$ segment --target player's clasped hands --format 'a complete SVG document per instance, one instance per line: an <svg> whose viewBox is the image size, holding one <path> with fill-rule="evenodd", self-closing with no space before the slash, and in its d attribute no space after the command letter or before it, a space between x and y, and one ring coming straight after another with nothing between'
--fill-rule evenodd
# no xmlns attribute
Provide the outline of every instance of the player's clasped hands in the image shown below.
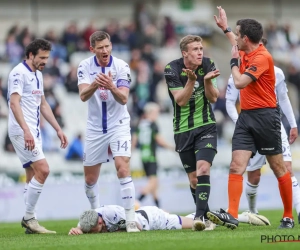
<svg viewBox="0 0 300 250"><path fill-rule="evenodd" d="M116 86L113 84L111 72L109 71L108 75L107 75L103 73L99 73L96 77L95 79L99 87L100 87L110 90L114 87Z"/></svg>
<svg viewBox="0 0 300 250"><path fill-rule="evenodd" d="M187 75L188 79L192 81L194 81L198 78L197 77L194 71L189 69L182 69Z"/></svg>

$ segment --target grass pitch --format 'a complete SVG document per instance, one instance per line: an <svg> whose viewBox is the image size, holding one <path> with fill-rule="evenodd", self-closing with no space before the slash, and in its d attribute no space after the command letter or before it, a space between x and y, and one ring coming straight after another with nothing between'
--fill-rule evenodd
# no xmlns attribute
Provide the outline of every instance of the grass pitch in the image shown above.
<svg viewBox="0 0 300 250"><path fill-rule="evenodd" d="M280 219L282 215L282 211L272 211L260 211L260 213L266 216L270 221L272 225L268 227L259 227L242 224L236 230L232 230L222 227L218 227L213 231L194 232L190 230L154 231L127 234L126 233L89 234L77 236L68 236L69 229L77 224L78 220L58 221L42 221L41 224L51 230L57 230L57 235L25 235L19 223L0 223L0 250L13 249L24 249L28 250L41 249L53 250L64 249L62 250L89 249L120 250L133 250L137 249L146 250L184 250L193 249L197 250L208 249L228 249L232 250L261 249L300 249L300 227L295 213L295 228L291 230L281 230L277 229ZM292 242L281 242L271 243L276 235L276 241L287 239L291 240L296 239ZM263 236L269 237L269 244L266 240L262 241Z"/></svg>

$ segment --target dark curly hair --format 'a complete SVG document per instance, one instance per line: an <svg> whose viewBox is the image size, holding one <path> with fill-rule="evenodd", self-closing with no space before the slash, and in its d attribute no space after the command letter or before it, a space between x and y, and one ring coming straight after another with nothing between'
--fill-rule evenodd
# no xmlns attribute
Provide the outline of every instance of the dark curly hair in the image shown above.
<svg viewBox="0 0 300 250"><path fill-rule="evenodd" d="M37 55L39 50L46 51L51 51L52 46L50 42L44 39L35 39L26 47L25 52L26 57L28 60L30 52L35 56Z"/></svg>

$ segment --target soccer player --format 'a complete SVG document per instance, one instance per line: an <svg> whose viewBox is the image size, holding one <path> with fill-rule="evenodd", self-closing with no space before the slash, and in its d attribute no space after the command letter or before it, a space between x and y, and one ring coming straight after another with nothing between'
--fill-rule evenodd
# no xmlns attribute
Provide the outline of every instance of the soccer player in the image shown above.
<svg viewBox="0 0 300 250"><path fill-rule="evenodd" d="M26 207L25 214L22 220L21 225L26 228L26 233L57 233L40 226L35 216L35 207L37 203L45 182L49 173L49 167L42 150L42 140L40 130L40 113L45 118L56 131L61 143L61 148L66 148L68 141L61 128L55 118L50 107L45 98L43 87L43 77L41 72L44 68L48 60L51 49L51 43L43 39L36 39L29 44L26 48L26 59L13 68L8 77L8 100L9 108L8 131L10 139L19 158L25 170L26 176L25 195L24 195Z"/></svg>
<svg viewBox="0 0 300 250"><path fill-rule="evenodd" d="M228 191L229 207L227 213L222 209L218 212L207 212L208 218L217 224L226 226L234 230L238 225L238 212L240 199L243 188L243 174L246 169L249 159L255 155L257 150L261 154L266 156L271 168L278 180L280 194L283 202L284 210L283 216L279 228L294 228L294 223L292 209L292 183L290 174L283 163L281 133L280 108L278 107L275 92L275 78L274 65L272 57L265 47L260 43L263 33L262 25L254 19L242 19L237 21L236 25L236 36L228 27L226 14L224 9L218 6L219 16L214 16L217 25L224 31L232 46L232 58L230 62L231 70L235 86L240 92L241 113L238 118L232 140L232 160L230 166L228 185Z"/></svg>
<svg viewBox="0 0 300 250"><path fill-rule="evenodd" d="M290 131L289 141L283 124L281 122L281 135L283 151L283 157L284 163L287 169L291 174L293 195L293 203L298 215L298 221L300 224L300 188L297 180L292 171L292 157L289 143L292 144L298 136L298 131L295 118L289 98L287 94L288 90L286 86L284 73L281 69L275 66L274 68L276 80L275 85L275 91L280 107L287 119L291 128ZM261 170L262 166L266 163L266 157L257 153L249 162L246 169L247 170L248 180L246 184L246 195L250 212L256 214L258 213L256 205L257 188L260 180ZM229 77L226 95L226 107L228 114L235 123L237 122L238 114L235 104L239 96L239 90L235 86L232 76ZM238 218L239 222L247 222L243 213ZM265 47L267 43L267 39L261 39Z"/></svg>
<svg viewBox="0 0 300 250"><path fill-rule="evenodd" d="M148 179L148 182L141 192L141 194L137 200L141 201L150 193L153 197L156 206L159 207L158 192L157 164L156 154L156 150L157 144L162 147L167 149L174 150L174 147L166 142L159 132L158 127L156 123L160 110L159 105L152 102L145 104L143 116L140 121L138 125L136 133L133 134L132 141L132 145L133 149L137 144L139 146L144 170Z"/></svg>
<svg viewBox="0 0 300 250"><path fill-rule="evenodd" d="M129 65L122 60L111 55L112 47L109 34L102 31L96 31L90 37L90 50L94 55L80 62L78 69L78 81L80 97L83 102L88 101L88 113L83 164L84 164L85 186L86 195L93 209L100 207L98 178L100 173L101 164L108 161L108 147L110 146L114 159L121 190L121 196L126 215L127 228L127 232L139 232L134 221L135 188L130 173L130 168L129 164L131 152L130 118L126 105L128 98L131 79Z"/></svg>
<svg viewBox="0 0 300 250"><path fill-rule="evenodd" d="M189 179L191 192L193 196L196 207L196 211L194 223L194 229L200 231L205 229L205 224L206 214L209 210L208 203L210 192L210 169L217 150L217 132L216 123L211 103L215 103L219 94L215 78L221 74L216 68L212 59L203 56L203 52L202 37L191 35L187 35L180 40L180 48L182 57L167 64L164 73L169 93L174 109L173 129L176 148Z"/></svg>
<svg viewBox="0 0 300 250"><path fill-rule="evenodd" d="M85 233L96 233L115 232L126 231L126 221L124 208L120 206L116 205L107 205L101 207L94 210L88 210L82 213L79 220L78 226L69 230L69 235L79 235ZM185 217L174 214L170 214L155 206L143 206L138 209L135 213L135 222L137 226L141 231L158 230L168 230L191 229L193 225L193 218L189 215ZM209 228L205 230L213 230Z"/></svg>

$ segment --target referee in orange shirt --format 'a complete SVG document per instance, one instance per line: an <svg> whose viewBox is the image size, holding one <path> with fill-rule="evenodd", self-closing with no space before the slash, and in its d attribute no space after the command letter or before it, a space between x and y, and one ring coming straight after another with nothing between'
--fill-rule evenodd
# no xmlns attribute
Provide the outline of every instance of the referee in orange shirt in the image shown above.
<svg viewBox="0 0 300 250"><path fill-rule="evenodd" d="M261 24L253 19L242 19L237 21L236 25L236 34L234 34L228 26L225 10L218 6L219 17L214 16L217 25L222 29L233 46L232 51L232 58L230 62L233 77L236 88L240 90L240 94L241 112L237 121L232 141L232 160L230 166L228 185L228 190L229 208L227 213L222 209L219 211L207 213L208 218L215 223L233 229L237 228L238 224L238 209L243 187L243 178L242 176L246 169L249 159L254 156L257 151L261 154L266 156L271 168L278 180L279 189L284 208L283 216L279 228L294 228L294 222L292 212L292 184L290 174L284 166L282 151L280 109L277 103L275 92L275 77L273 60L271 55L267 50L260 42L263 35L263 29Z"/></svg>

